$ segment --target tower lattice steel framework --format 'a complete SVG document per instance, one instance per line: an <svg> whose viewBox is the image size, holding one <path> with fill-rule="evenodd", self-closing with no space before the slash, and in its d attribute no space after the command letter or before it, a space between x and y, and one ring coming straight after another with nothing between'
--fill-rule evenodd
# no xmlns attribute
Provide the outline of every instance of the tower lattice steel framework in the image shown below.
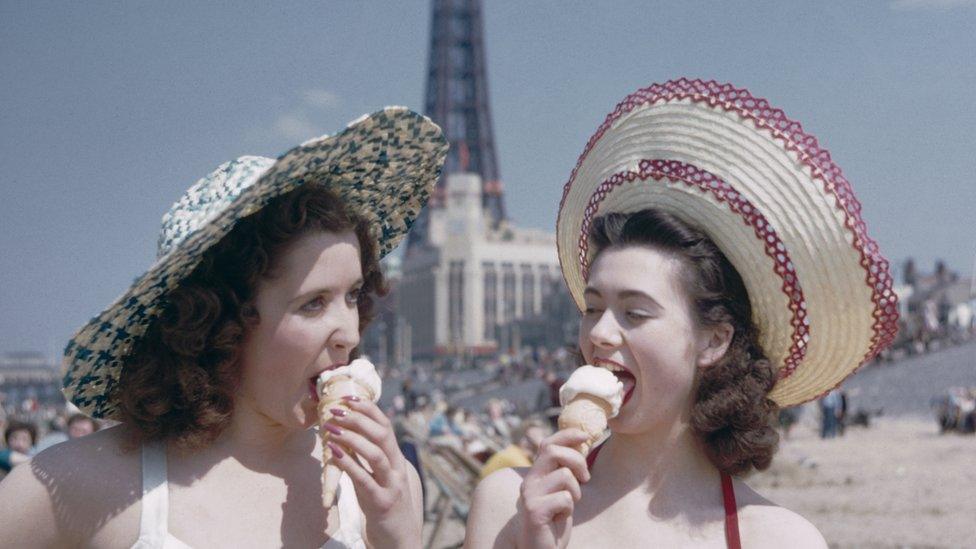
<svg viewBox="0 0 976 549"><path fill-rule="evenodd" d="M496 226L506 217L492 128L487 82L481 1L477 0L432 0L431 41L429 55L425 109L427 115L442 127L451 146L444 169L443 175L461 172L478 173L482 180L482 203L492 224ZM425 208L408 240L408 248L427 242L428 212ZM430 204L430 208L442 207L444 199L444 179L442 175Z"/></svg>

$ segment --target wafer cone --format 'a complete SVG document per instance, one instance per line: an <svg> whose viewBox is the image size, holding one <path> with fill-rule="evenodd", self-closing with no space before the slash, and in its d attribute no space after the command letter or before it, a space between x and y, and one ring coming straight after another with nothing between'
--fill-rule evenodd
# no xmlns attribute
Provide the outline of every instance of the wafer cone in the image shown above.
<svg viewBox="0 0 976 549"><path fill-rule="evenodd" d="M580 444L577 448L585 457L596 442L600 439L607 427L609 417L612 412L611 405L604 400L582 392L575 398L563 407L558 419L558 426L560 430L568 428L579 428L591 437L587 441Z"/></svg>
<svg viewBox="0 0 976 549"><path fill-rule="evenodd" d="M342 397L354 395L364 400L373 400L373 394L369 389L348 376L337 376L322 386L317 408L320 428L319 432L322 442L323 482L323 502L326 508L331 507L334 502L340 476L342 471L332 463L333 454L328 445L331 434L324 428L324 424L332 419L334 415L330 410L334 408L349 409L347 401ZM353 457L351 452L347 450L347 454Z"/></svg>

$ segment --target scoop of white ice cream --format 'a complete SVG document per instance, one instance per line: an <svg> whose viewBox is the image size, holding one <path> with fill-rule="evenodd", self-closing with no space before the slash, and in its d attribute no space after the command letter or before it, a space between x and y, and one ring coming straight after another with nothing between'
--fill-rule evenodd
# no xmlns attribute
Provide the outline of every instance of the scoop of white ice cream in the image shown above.
<svg viewBox="0 0 976 549"><path fill-rule="evenodd" d="M316 389L321 395L323 385L327 384L334 378L340 376L347 376L372 391L374 403L379 400L381 393L381 387L382 383L380 378L376 372L374 365L369 361L363 358L359 358L352 361L350 364L322 372L317 379Z"/></svg>
<svg viewBox="0 0 976 549"><path fill-rule="evenodd" d="M623 383L617 379L615 375L606 369L589 365L585 365L576 369L561 387L559 393L560 403L563 407L575 399L580 394L587 394L605 401L610 405L611 409L610 417L615 417L619 412L623 399Z"/></svg>

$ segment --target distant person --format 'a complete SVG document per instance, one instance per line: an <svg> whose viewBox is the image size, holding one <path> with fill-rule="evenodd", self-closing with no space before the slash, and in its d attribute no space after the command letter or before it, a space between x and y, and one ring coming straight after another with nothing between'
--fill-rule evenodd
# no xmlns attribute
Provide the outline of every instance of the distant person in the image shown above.
<svg viewBox="0 0 976 549"><path fill-rule="evenodd" d="M849 400L847 391L843 389L839 389L839 403L837 413L837 432L842 437L845 433L848 420L849 410Z"/></svg>
<svg viewBox="0 0 976 549"><path fill-rule="evenodd" d="M39 439L33 450L34 454L39 453L56 444L69 440L67 429L67 423L64 414L60 413L51 419L48 425L48 432Z"/></svg>
<svg viewBox="0 0 976 549"><path fill-rule="evenodd" d="M789 440L791 432L799 420L801 413L801 408L797 406L780 409L778 416L778 422L783 432L783 436L785 440Z"/></svg>
<svg viewBox="0 0 976 549"><path fill-rule="evenodd" d="M530 466L542 440L550 434L550 430L544 421L536 419L526 419L512 432L513 443L492 455L486 462L480 472L481 479L500 469L510 467L526 467Z"/></svg>
<svg viewBox="0 0 976 549"><path fill-rule="evenodd" d="M820 434L822 439L827 439L836 437L838 433L838 419L842 402L839 390L835 389L829 392L821 399L819 403L821 414L821 429Z"/></svg>
<svg viewBox="0 0 976 549"><path fill-rule="evenodd" d="M0 451L0 471L4 474L9 473L16 466L29 461L34 446L37 440L37 428L31 423L18 420L10 420L4 431L4 439L6 447Z"/></svg>
<svg viewBox="0 0 976 549"><path fill-rule="evenodd" d="M98 423L93 419L81 413L76 413L69 417L67 421L67 434L70 439L77 439L89 435L98 431L99 427Z"/></svg>
<svg viewBox="0 0 976 549"><path fill-rule="evenodd" d="M414 387L414 382L411 376L406 376L401 385L401 393L404 400L404 409L407 414L415 410L418 406L418 394Z"/></svg>
<svg viewBox="0 0 976 549"><path fill-rule="evenodd" d="M497 441L511 441L511 427L505 415L505 405L503 401L499 399L493 398L486 403L486 410L488 418L488 434Z"/></svg>

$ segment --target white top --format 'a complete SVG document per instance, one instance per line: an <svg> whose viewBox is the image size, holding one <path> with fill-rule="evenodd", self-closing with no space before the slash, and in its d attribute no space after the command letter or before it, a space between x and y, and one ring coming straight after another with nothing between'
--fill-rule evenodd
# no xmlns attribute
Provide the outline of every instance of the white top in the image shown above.
<svg viewBox="0 0 976 549"><path fill-rule="evenodd" d="M143 488L140 533L132 549L191 549L190 546L168 533L168 488L166 452L164 443L143 444L142 451L142 484ZM363 519L353 484L344 472L340 478L337 499L339 519L339 529L320 549L365 549L366 545L362 537Z"/></svg>

